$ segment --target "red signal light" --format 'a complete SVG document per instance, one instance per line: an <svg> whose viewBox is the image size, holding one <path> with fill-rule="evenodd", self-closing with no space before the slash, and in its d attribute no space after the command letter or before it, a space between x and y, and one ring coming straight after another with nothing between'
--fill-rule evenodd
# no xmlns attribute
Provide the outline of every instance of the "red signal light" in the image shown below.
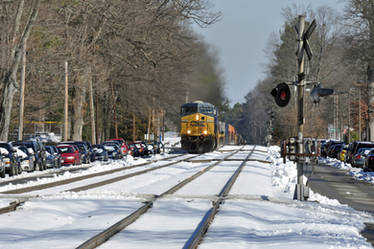
<svg viewBox="0 0 374 249"><path fill-rule="evenodd" d="M286 97L287 95L285 91L281 91L280 98L280 99L284 101L285 99L286 101Z"/></svg>
<svg viewBox="0 0 374 249"><path fill-rule="evenodd" d="M290 91L289 86L285 83L279 83L271 92L271 94L274 98L277 105L281 107L285 107L288 103L290 99Z"/></svg>

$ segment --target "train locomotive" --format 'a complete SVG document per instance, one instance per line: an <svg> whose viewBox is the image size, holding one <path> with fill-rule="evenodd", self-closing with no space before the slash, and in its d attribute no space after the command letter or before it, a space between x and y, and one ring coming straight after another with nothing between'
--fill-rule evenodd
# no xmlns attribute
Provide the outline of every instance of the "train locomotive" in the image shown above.
<svg viewBox="0 0 374 249"><path fill-rule="evenodd" d="M236 133L235 128L231 125L218 121L218 112L216 107L212 104L200 101L196 101L191 103L186 103L181 106L181 143L182 149L191 153L202 153L212 151L218 147L222 146L225 144L237 144L238 140L238 136Z"/></svg>

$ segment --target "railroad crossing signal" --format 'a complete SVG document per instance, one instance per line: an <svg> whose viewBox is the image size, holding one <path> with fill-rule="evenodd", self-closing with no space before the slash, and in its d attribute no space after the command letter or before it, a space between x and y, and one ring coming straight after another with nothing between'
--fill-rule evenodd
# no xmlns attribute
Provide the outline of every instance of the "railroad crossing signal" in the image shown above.
<svg viewBox="0 0 374 249"><path fill-rule="evenodd" d="M315 20L313 20L306 31L302 34L302 41L299 42L299 46L296 52L296 56L297 56L299 61L301 61L304 55L304 51L305 51L307 55L309 60L311 60L313 55L313 54L308 41L311 35L315 29L317 25ZM295 25L295 29L297 33L298 35L299 33L299 26L297 25Z"/></svg>
<svg viewBox="0 0 374 249"><path fill-rule="evenodd" d="M288 103L290 99L291 96L289 86L285 83L284 82L279 84L271 91L271 94L274 98L277 105L281 107L285 107Z"/></svg>

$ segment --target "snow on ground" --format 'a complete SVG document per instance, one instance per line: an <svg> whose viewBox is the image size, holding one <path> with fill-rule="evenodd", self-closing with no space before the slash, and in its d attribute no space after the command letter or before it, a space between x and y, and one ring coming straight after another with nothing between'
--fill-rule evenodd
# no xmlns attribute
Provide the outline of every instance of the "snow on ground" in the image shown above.
<svg viewBox="0 0 374 249"><path fill-rule="evenodd" d="M254 155L258 160L271 162L271 164L257 161L248 161L233 187L229 197L222 205L203 242L198 248L361 248L373 248L358 232L364 228L364 222L373 222L373 218L365 213L356 211L346 205L311 192L311 201L301 202L292 200L296 176L296 165L290 161L284 164L279 156L279 147L257 147ZM145 175L132 178L92 190L75 193L67 192L54 193L40 192L40 197L27 202L16 211L1 216L0 235L0 248L75 248L87 239L113 224L139 207L153 194L157 194L203 168L204 163L183 162L177 165L150 172ZM224 183L241 163L237 161L227 161L217 166L183 188L174 195L156 201L151 209L137 221L111 239L99 248L182 248L185 243L205 213L211 206L211 202L221 189ZM207 158L221 157L225 153L212 152ZM254 146L243 146L248 150ZM240 151L240 157L245 155Z"/></svg>
<svg viewBox="0 0 374 249"><path fill-rule="evenodd" d="M321 158L320 157L319 162L324 163L332 167L347 170L349 174L353 177L358 180L362 180L370 183L374 183L374 172L366 172L361 168L352 167L349 163L342 162L339 160L331 158Z"/></svg>
<svg viewBox="0 0 374 249"><path fill-rule="evenodd" d="M66 171L62 174L57 174L58 169L51 169L43 172L37 171L34 172L29 175L20 175L15 177L15 179L20 179L29 176L36 176L48 174L52 174L52 177L42 178L38 178L32 181L28 181L27 183L14 185L10 183L6 185L0 187L0 192L33 186L38 185L64 180L80 176L87 175L119 168L125 168L129 166L137 165L153 161L164 158L169 157L167 154L163 155L156 154L158 155L153 155L147 159L143 158L137 158L135 159L131 156L127 156L120 160L105 162L98 161L91 163L89 168L85 170L72 172ZM149 167L149 165L142 168L128 170L118 173L118 175L122 175L136 171L145 170L143 169ZM87 164L86 166L67 166L62 168L66 170L72 167L76 169L82 167L87 168ZM169 163L166 161L160 161L158 162L151 165L156 166ZM180 159L186 158L189 156L185 156L177 158ZM106 177L113 177L114 173ZM100 177L104 179L105 175ZM1 182L6 182L6 180L0 181ZM77 185L70 185L75 187ZM77 183L81 185L81 183Z"/></svg>

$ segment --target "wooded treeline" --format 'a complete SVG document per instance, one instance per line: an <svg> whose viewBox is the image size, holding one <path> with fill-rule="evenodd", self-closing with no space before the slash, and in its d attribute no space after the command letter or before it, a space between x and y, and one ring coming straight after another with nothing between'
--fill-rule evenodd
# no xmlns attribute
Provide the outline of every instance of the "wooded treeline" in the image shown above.
<svg viewBox="0 0 374 249"><path fill-rule="evenodd" d="M346 0L344 13L339 13L330 7L324 6L315 9L310 6L293 6L283 9L284 23L283 29L278 34L274 32L269 41L268 50L269 63L266 68L266 78L258 83L256 87L246 95L244 104L237 104L232 108L230 116L226 119L233 122L249 143L266 143L265 138L267 134L272 134L273 143L278 144L280 140L293 136L297 136L297 120L296 88L291 85L291 99L288 105L283 108L278 107L270 93L275 86L282 82L294 82L297 78L297 59L295 53L297 49L297 35L294 27L298 20L298 15L304 15L307 21L306 28L314 18L318 25L309 42L313 51L313 59L305 64L306 80L310 82L321 82L321 87L334 89L334 95L322 98L319 104L315 105L310 98L310 92L306 91L304 99L304 115L305 119L304 132L304 137L335 138L346 139L364 139L374 141L374 115L368 115L372 110L374 99L373 89L374 85L374 0ZM313 84L306 86L311 89Z"/></svg>
<svg viewBox="0 0 374 249"><path fill-rule="evenodd" d="M91 139L90 113L95 112L96 130L98 140L116 136L132 139L134 129L138 138L146 133L150 114L166 110L167 124L171 127L178 116L180 105L187 100L191 101L200 99L220 106L227 102L223 92L223 82L214 53L190 29L190 24L194 22L202 26L210 25L220 19L220 13L210 12L210 1L202 0L65 0L4 0L0 1L1 56L0 67L1 86L0 113L1 140L8 140L8 135L18 128L18 102L22 44L26 42L27 47L25 113L25 132L34 132L35 125L30 121L54 121L53 128L61 127L64 117L65 62L68 62L69 102L69 138L76 140ZM92 93L94 110L90 110L89 97ZM152 119L155 123L155 114Z"/></svg>

